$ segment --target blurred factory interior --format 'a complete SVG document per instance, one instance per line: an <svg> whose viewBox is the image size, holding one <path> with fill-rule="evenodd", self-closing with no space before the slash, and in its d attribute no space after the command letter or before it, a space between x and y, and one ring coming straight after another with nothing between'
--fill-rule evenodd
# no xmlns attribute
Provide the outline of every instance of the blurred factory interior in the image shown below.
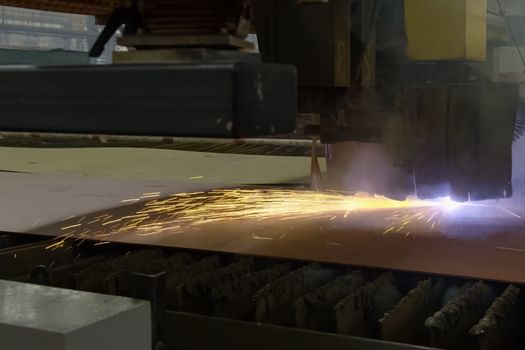
<svg viewBox="0 0 525 350"><path fill-rule="evenodd" d="M525 0L0 0L0 350L241 349L363 349L367 350L468 349L524 349L525 308L525 140Z"/></svg>

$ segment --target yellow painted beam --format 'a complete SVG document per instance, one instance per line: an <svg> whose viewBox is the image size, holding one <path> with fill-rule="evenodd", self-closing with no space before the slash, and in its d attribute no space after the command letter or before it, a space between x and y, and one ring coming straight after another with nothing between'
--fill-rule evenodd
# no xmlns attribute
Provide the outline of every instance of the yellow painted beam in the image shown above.
<svg viewBox="0 0 525 350"><path fill-rule="evenodd" d="M409 59L416 60L463 60L482 61L486 59L486 47L487 35L486 24L487 0L405 0L405 26L408 40L407 55Z"/></svg>

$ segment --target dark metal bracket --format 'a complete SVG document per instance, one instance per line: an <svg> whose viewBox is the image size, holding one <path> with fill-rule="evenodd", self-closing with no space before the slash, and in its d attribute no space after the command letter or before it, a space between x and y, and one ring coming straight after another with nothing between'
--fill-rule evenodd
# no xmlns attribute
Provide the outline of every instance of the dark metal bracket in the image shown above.
<svg viewBox="0 0 525 350"><path fill-rule="evenodd" d="M97 58L104 52L105 46L120 27L124 25L124 34L127 35L136 34L142 22L138 8L134 6L127 8L118 8L113 11L106 25L89 52L89 56L93 58Z"/></svg>

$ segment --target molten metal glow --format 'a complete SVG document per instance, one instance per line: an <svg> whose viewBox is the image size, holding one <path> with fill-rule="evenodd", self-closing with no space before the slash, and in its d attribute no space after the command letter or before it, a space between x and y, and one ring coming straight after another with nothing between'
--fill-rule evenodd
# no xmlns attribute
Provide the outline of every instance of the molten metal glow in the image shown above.
<svg viewBox="0 0 525 350"><path fill-rule="evenodd" d="M133 203L143 199L149 199L132 214L118 217L106 213L88 221L85 217L75 221L69 221L63 229L64 235L49 248L56 248L62 246L66 238L95 238L103 241L110 236L125 233L131 233L143 235L156 235L169 232L174 233L180 232L189 227L196 227L206 224L239 220L309 220L324 219L331 221L336 219L351 220L354 213L384 210L397 210L394 214L387 218L387 228L383 233L396 232L404 232L412 222L421 221L434 228L443 210L443 204L436 201L424 201L412 199L404 201L396 201L384 197L361 194L348 195L336 192L317 192L311 190L275 189L224 189L202 192L173 194L166 198L159 198L160 193L145 194L141 197L123 201L123 203Z"/></svg>
<svg viewBox="0 0 525 350"><path fill-rule="evenodd" d="M448 196L446 197L441 198L437 201L441 204L441 207L445 209L447 211L452 211L458 208L458 207L462 204L453 200Z"/></svg>
<svg viewBox="0 0 525 350"><path fill-rule="evenodd" d="M386 218L386 221L390 223L389 227L382 233L403 233L408 237L411 233L411 228L415 225L423 225L432 230L436 230L439 226L444 215L453 211L460 207L462 204L454 201L449 197L444 197L433 201L425 202L427 205L423 207L408 208L401 210Z"/></svg>

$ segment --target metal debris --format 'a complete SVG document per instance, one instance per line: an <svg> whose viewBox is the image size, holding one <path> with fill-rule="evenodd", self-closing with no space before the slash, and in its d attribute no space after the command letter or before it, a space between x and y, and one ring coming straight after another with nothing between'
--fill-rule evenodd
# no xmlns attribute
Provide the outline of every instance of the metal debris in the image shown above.
<svg viewBox="0 0 525 350"><path fill-rule="evenodd" d="M423 345L428 343L428 332L425 326L425 320L440 308L445 288L445 284L443 280L439 278L429 278L423 281L420 281L414 289L410 290L408 294L390 311L380 320L382 339L395 342L417 344Z"/></svg>
<svg viewBox="0 0 525 350"><path fill-rule="evenodd" d="M468 289L472 287L474 283L470 282L469 282L458 285L454 284L449 286L448 287L443 297L442 306L443 306L449 302L449 301L454 299L460 296L465 293Z"/></svg>
<svg viewBox="0 0 525 350"><path fill-rule="evenodd" d="M430 333L430 345L437 348L456 349L468 349L472 347L472 340L468 335L470 328L478 322L490 305L495 296L491 287L480 280L461 295L449 301L442 309L426 320L425 324Z"/></svg>
<svg viewBox="0 0 525 350"><path fill-rule="evenodd" d="M296 325L299 328L309 329L323 331L335 331L335 313L334 308L335 304L345 297L354 292L365 283L362 270L358 270L346 275L340 277L318 288L312 292L298 299L294 304Z"/></svg>
<svg viewBox="0 0 525 350"><path fill-rule="evenodd" d="M278 264L270 268L256 272L247 274L237 279L225 281L211 291L211 297L213 301L214 309L214 315L222 317L245 320L253 320L255 311L254 309L253 296L258 290L264 286L291 272L290 264Z"/></svg>
<svg viewBox="0 0 525 350"><path fill-rule="evenodd" d="M518 342L517 332L519 325L520 296L521 292L517 286L509 285L506 289L492 304L482 319L468 333L474 337L479 349L484 350L515 349L522 348Z"/></svg>
<svg viewBox="0 0 525 350"><path fill-rule="evenodd" d="M341 301L335 306L336 314L337 332L341 334L378 338L380 333L379 320L388 311L403 297L395 283L395 279L392 273L385 273L374 281L362 287L356 292Z"/></svg>
<svg viewBox="0 0 525 350"><path fill-rule="evenodd" d="M295 271L271 283L260 290L254 295L255 307L255 318L257 322L278 324L279 325L294 325L294 320L293 303L300 297L304 295L335 277L334 271L316 264L311 264Z"/></svg>

